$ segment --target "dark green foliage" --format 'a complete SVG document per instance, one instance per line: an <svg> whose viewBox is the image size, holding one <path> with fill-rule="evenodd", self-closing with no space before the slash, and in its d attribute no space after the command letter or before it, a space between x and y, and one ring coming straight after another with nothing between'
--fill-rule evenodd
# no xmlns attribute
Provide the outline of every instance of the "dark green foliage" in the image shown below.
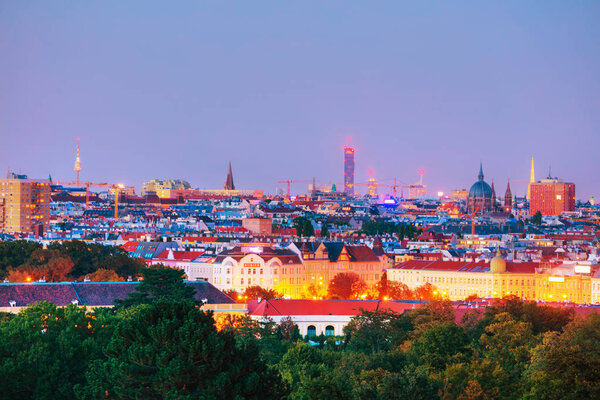
<svg viewBox="0 0 600 400"><path fill-rule="evenodd" d="M304 343L293 320L285 317L278 325L270 319L254 320L247 315L221 314L216 325L211 313L201 311L184 288L181 276L160 268L146 271L145 288L129 306L116 309L99 309L91 313L74 306L59 308L46 302L29 307L17 316L0 314L0 398L23 399L146 399L239 399L243 398L338 399L442 399L446 400L491 399L600 399L600 317L596 314L569 322L572 314L511 298L485 310L469 312L458 326L450 303L437 300L401 315L381 310L358 314L345 329L346 337L317 336Z"/></svg>
<svg viewBox="0 0 600 400"><path fill-rule="evenodd" d="M541 225L542 223L542 213L539 211L538 211L531 217L530 221L531 223L537 225Z"/></svg>
<svg viewBox="0 0 600 400"><path fill-rule="evenodd" d="M280 398L284 392L278 376L259 360L257 348L251 344L239 348L232 333L217 332L211 313L201 311L190 301L170 301L164 298L147 305L141 305L119 323L106 351L107 359L97 361L87 374L88 384L78 388L78 396L83 399L104 398L106 392L112 398L132 399L136 398L219 399L249 398L262 399Z"/></svg>
<svg viewBox="0 0 600 400"><path fill-rule="evenodd" d="M71 274L75 277L80 277L94 272L99 268L113 270L121 277L136 276L144 265L143 260L130 258L124 250L118 247L101 245L103 244L88 243L76 240L71 241L54 242L47 247L51 250L57 250L62 254L67 256L74 262L74 268Z"/></svg>
<svg viewBox="0 0 600 400"><path fill-rule="evenodd" d="M549 331L561 331L574 317L574 309L563 309L540 304L533 302L524 302L515 296L507 296L500 300L493 306L486 308L485 315L480 324L479 328L481 334L484 327L493 321L496 315L502 313L509 313L514 320L530 323L534 334L537 334Z"/></svg>
<svg viewBox="0 0 600 400"><path fill-rule="evenodd" d="M364 311L352 318L350 322L344 329L347 344L350 349L372 353L389 350L395 346L402 344L407 337L409 331L412 327L409 317L384 310L379 310L375 311Z"/></svg>
<svg viewBox="0 0 600 400"><path fill-rule="evenodd" d="M376 221L365 221L362 225L361 232L371 236L375 235L388 234L397 234L400 239L406 238L411 239L415 237L420 231L413 225L409 224L397 224L392 222Z"/></svg>
<svg viewBox="0 0 600 400"><path fill-rule="evenodd" d="M128 307L143 304L147 304L160 299L176 300L174 301L185 300L195 303L194 296L195 291L193 287L185 285L184 280L185 275L184 270L169 268L161 264L155 264L149 268L145 268L141 273L143 280L137 287L135 292L131 293L127 299L121 300L116 300L115 303L120 307Z"/></svg>
<svg viewBox="0 0 600 400"><path fill-rule="evenodd" d="M314 233L314 228L311 221L310 220L306 220L303 225L302 233L302 237L303 236L309 237L314 236L315 232Z"/></svg>
<svg viewBox="0 0 600 400"><path fill-rule="evenodd" d="M325 223L323 223L321 228L320 235L322 237L329 237L330 233L328 227L329 226Z"/></svg>
<svg viewBox="0 0 600 400"><path fill-rule="evenodd" d="M303 236L307 237L314 236L315 232L314 233L314 228L311 221L304 217L299 217L293 220L292 225L296 230L297 236Z"/></svg>
<svg viewBox="0 0 600 400"><path fill-rule="evenodd" d="M14 241L0 242L0 278L4 279L7 274L7 269L11 267L15 268L25 263L36 249L42 249L42 245L36 242L21 240Z"/></svg>
<svg viewBox="0 0 600 400"><path fill-rule="evenodd" d="M568 325L562 333L554 332L549 332L544 335L543 343L537 346L532 352L533 356L532 361L526 372L528 392L524 398L531 399L600 399L600 315L592 314L585 320L575 321Z"/></svg>
<svg viewBox="0 0 600 400"><path fill-rule="evenodd" d="M0 397L10 399L74 399L73 385L84 382L86 371L91 360L102 357L102 350L105 346L111 331L110 324L111 317L102 313L94 314L87 313L83 307L69 306L61 309L50 303L42 302L26 309L16 317L0 322Z"/></svg>
<svg viewBox="0 0 600 400"><path fill-rule="evenodd" d="M41 244L28 241L19 240L10 242L0 242L0 278L6 278L9 268L26 271L31 271L65 261L70 265L71 261L74 267L68 272L69 278L75 280L80 279L102 268L113 271L122 278L137 275L144 266L143 260L131 258L122 248L86 242L76 240L52 243L44 249Z"/></svg>
<svg viewBox="0 0 600 400"><path fill-rule="evenodd" d="M418 360L418 364L422 365L431 370L440 372L445 369L447 365L463 362L469 359L471 354L471 350L468 346L469 340L463 329L459 326L453 323L442 323L431 328L426 331L417 339L412 344L411 351Z"/></svg>

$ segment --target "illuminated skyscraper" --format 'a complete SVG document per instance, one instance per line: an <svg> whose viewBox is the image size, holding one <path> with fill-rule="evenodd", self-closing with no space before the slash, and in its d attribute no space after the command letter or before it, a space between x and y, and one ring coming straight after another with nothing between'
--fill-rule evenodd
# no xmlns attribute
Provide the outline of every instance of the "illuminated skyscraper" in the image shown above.
<svg viewBox="0 0 600 400"><path fill-rule="evenodd" d="M565 182L562 180L548 176L548 178L530 184L530 193L531 193L529 214L534 215L539 211L544 215L561 215L562 212L575 210L575 183Z"/></svg>
<svg viewBox="0 0 600 400"><path fill-rule="evenodd" d="M372 170L369 171L369 176L367 188L368 188L368 192L367 194L372 198L376 198L377 196L377 191L378 183L376 179L373 174Z"/></svg>
<svg viewBox="0 0 600 400"><path fill-rule="evenodd" d="M354 154L355 150L353 147L345 146L344 149L344 192L349 195L354 195L354 171L355 167Z"/></svg>

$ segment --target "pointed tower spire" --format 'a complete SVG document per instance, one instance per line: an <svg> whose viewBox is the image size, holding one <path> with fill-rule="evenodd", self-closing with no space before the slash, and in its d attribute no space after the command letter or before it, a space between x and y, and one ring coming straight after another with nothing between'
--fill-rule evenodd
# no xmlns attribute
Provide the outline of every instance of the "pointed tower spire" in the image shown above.
<svg viewBox="0 0 600 400"><path fill-rule="evenodd" d="M81 170L81 165L79 151L79 138L77 138L77 147L75 165L74 170L76 173L76 183L78 187L79 185L79 174Z"/></svg>
<svg viewBox="0 0 600 400"><path fill-rule="evenodd" d="M232 171L231 162L229 161L228 173L224 187L224 190L235 190L235 187L233 179Z"/></svg>
<svg viewBox="0 0 600 400"><path fill-rule="evenodd" d="M480 170L478 176L479 181L483 181L484 180L484 176L482 166L482 162L480 162Z"/></svg>
<svg viewBox="0 0 600 400"><path fill-rule="evenodd" d="M507 187L505 194L504 203L505 211L509 214L512 209L512 203L513 205L512 198L512 194L510 186L510 180L508 180Z"/></svg>
<svg viewBox="0 0 600 400"><path fill-rule="evenodd" d="M529 182L527 195L527 199L530 200L531 190L531 184L535 183L534 164L534 159L532 156L531 161L530 180Z"/></svg>

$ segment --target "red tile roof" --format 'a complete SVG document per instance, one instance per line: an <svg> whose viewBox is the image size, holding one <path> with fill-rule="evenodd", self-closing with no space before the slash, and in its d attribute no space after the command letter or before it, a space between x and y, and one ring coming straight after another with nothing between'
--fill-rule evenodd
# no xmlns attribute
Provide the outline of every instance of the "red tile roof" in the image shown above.
<svg viewBox="0 0 600 400"><path fill-rule="evenodd" d="M126 243L120 246L127 252L132 252L136 250L137 247L139 242L134 241L130 241Z"/></svg>
<svg viewBox="0 0 600 400"><path fill-rule="evenodd" d="M201 251L172 251L174 258L170 260L183 261L191 261L200 256L205 252ZM169 260L169 250L164 250L166 251L161 252L158 256L153 259L155 260Z"/></svg>
<svg viewBox="0 0 600 400"><path fill-rule="evenodd" d="M207 237L203 236L186 236L182 238L183 243L184 242L198 242L211 243L216 242L217 238L211 236Z"/></svg>
<svg viewBox="0 0 600 400"><path fill-rule="evenodd" d="M414 270L447 271L466 272L489 272L490 264L487 262L479 261L475 262L463 261L438 261L416 260L410 260L394 266L393 269ZM539 267L539 263L531 262L518 262L506 261L507 272L514 273L527 273L531 274L535 273L535 268Z"/></svg>
<svg viewBox="0 0 600 400"><path fill-rule="evenodd" d="M294 300L272 299L270 300L264 300L259 303L255 300L249 302L248 305L249 314L257 316L265 316L322 315L344 315L351 316L359 314L361 310L372 311L380 310L384 309L400 313L419 307L419 302L404 302L369 300Z"/></svg>

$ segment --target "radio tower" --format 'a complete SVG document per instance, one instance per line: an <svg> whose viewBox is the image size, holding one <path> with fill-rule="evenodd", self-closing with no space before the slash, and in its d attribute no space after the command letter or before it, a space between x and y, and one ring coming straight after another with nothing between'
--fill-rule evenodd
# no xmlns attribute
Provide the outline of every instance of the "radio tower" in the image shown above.
<svg viewBox="0 0 600 400"><path fill-rule="evenodd" d="M79 138L77 138L77 147L75 165L74 170L76 173L76 185L79 186L79 174L81 170L81 165L79 153Z"/></svg>

